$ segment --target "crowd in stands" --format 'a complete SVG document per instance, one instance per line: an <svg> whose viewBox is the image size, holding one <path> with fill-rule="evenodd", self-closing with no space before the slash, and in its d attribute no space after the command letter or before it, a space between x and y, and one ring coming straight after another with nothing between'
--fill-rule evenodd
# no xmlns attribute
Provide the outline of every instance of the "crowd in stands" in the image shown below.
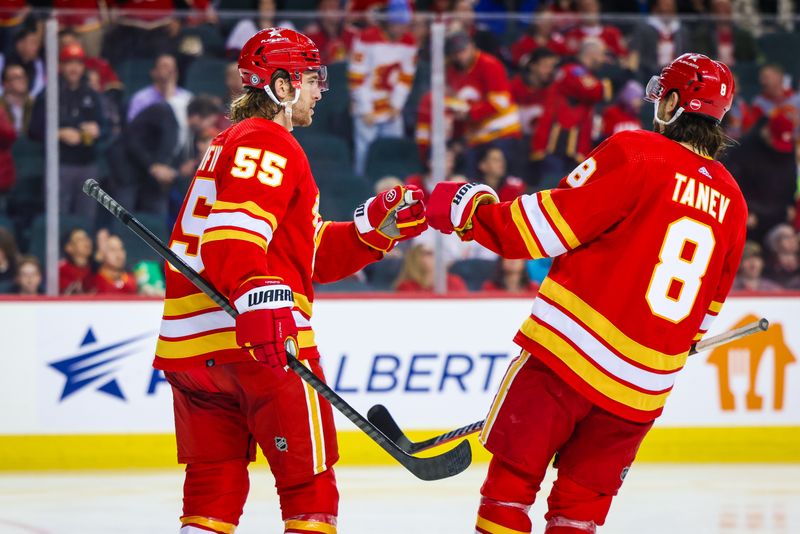
<svg viewBox="0 0 800 534"><path fill-rule="evenodd" d="M327 219L348 220L357 204L372 194L405 182L432 190L431 21L445 22L445 180L483 181L497 190L502 201L557 185L598 144L618 131L651 127L652 107L642 101L645 83L675 56L688 51L706 54L730 64L737 79L736 99L723 124L734 141L722 159L739 182L749 204L748 240L735 289L754 291L800 290L800 214L798 196L800 109L800 20L794 3L747 0L306 0L283 2L275 0L52 0L47 10L24 0L8 0L0 10L0 293L41 293L44 252L44 150L47 116L44 90L49 82L58 86L59 200L61 234L60 293L65 294L160 294L163 290L163 266L151 252L80 191L84 179L92 177L166 241L194 172L214 136L229 125L225 109L242 89L236 62L241 45L261 27L277 26L301 29L317 43L329 68L330 88L315 111L313 126L294 131L306 151L321 192L321 212ZM447 236L438 245L431 231L392 252L385 261L322 290L345 291L378 290L432 292L437 260L448 265L447 290L535 292L551 261L502 260L482 247ZM58 80L47 80L44 57L44 22L53 12L59 21Z"/></svg>

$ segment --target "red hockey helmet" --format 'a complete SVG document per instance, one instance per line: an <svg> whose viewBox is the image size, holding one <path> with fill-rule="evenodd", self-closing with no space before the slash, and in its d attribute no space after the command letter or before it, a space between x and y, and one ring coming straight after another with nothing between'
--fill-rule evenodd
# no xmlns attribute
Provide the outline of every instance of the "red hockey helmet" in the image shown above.
<svg viewBox="0 0 800 534"><path fill-rule="evenodd" d="M302 33L286 28L268 28L260 31L250 38L241 50L238 65L243 85L260 89L268 87L276 70L284 70L289 74L292 85L297 89L301 87L303 71L314 71L319 73L320 90L327 90L327 69L321 63L319 50L313 41Z"/></svg>
<svg viewBox="0 0 800 534"><path fill-rule="evenodd" d="M652 77L645 90L645 100L656 103L671 90L677 91L679 98L679 110L675 118L681 113L695 113L720 121L731 107L735 87L733 77L730 70L724 63L713 60L702 54L687 53L678 57L663 69L660 75Z"/></svg>

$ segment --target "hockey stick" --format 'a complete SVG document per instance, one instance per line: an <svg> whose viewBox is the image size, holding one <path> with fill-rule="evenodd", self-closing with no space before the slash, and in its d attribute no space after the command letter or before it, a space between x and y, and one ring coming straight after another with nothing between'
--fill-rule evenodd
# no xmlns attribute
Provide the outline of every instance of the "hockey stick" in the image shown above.
<svg viewBox="0 0 800 534"><path fill-rule="evenodd" d="M411 473L423 480L437 480L455 475L466 469L471 464L471 449L468 441L462 441L459 445L443 454L427 458L417 458L410 455L399 447L353 408L324 382L297 359L294 345L290 341L287 345L287 358L288 366L323 397ZM95 180L87 179L83 186L83 191L98 202L145 242L162 258L174 267L232 317L236 317L238 313L221 293L197 273L140 222L101 188Z"/></svg>
<svg viewBox="0 0 800 534"><path fill-rule="evenodd" d="M368 412L368 419L390 439L409 454L414 454L481 431L484 425L484 420L478 421L443 434L420 442L413 442L405 435L388 410L382 404L372 406ZM720 346L758 332L767 330L769 323L767 319L761 318L760 320L701 341L691 348L689 355L693 355L699 352L715 349Z"/></svg>

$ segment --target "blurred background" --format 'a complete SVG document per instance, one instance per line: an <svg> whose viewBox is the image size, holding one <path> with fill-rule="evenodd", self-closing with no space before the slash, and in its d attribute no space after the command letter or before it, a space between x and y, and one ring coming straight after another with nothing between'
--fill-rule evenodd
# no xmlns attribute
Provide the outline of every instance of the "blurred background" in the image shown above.
<svg viewBox="0 0 800 534"><path fill-rule="evenodd" d="M241 45L260 28L278 25L303 31L318 44L329 72L330 89L315 110L313 126L293 132L306 151L321 192L321 214L328 220L350 220L355 206L376 192L401 183L414 183L429 191L439 179L487 182L506 200L553 186L605 138L623 129L652 128L652 105L642 102L643 85L674 57L689 50L727 62L738 79L734 106L725 119L726 132L737 142L722 159L739 182L750 207L748 241L735 291L781 292L800 289L797 199L800 22L795 1L771 0L299 0L288 2L269 0L54 0L50 2L4 1L0 9L0 293L24 295L163 295L163 265L153 253L81 192L82 181L92 176L166 241L191 179L211 139L228 125L227 106L241 89L236 63ZM429 233L392 251L390 258L338 283L317 288L322 292L534 292L548 271L550 260L501 260L482 247Z"/></svg>

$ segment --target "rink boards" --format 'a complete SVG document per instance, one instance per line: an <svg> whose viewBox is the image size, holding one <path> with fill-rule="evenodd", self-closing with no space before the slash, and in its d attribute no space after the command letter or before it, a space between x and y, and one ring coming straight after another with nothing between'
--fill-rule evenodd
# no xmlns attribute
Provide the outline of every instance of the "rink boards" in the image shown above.
<svg viewBox="0 0 800 534"><path fill-rule="evenodd" d="M150 367L161 315L161 303L153 300L74 300L4 301L0 301L0 322L5 332L0 365L0 469L78 468L173 465L175 456L170 388L161 375ZM432 299L358 298L323 298L315 304L313 321L329 384L363 414L375 403L386 404L402 427L418 440L483 418L509 362L518 351L510 339L529 312L531 299L461 298ZM800 297L738 297L729 299L708 336L765 316L772 322L770 331L692 358L679 376L664 413L641 449L639 459L653 461L735 461L800 462ZM386 464L393 461L342 417L337 418L343 464ZM473 444L476 461L489 458L479 445Z"/></svg>

